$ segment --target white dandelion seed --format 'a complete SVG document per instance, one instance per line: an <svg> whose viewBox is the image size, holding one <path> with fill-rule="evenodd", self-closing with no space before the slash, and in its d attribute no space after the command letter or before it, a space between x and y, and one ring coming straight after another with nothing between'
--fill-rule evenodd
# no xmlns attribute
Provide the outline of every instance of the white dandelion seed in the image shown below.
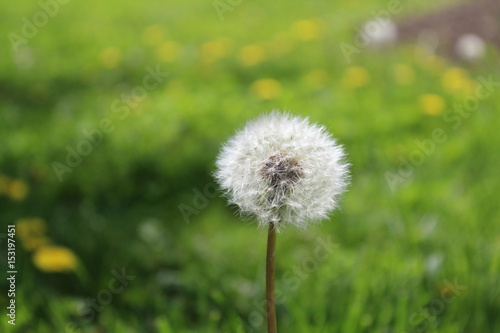
<svg viewBox="0 0 500 333"><path fill-rule="evenodd" d="M458 56L462 59L468 61L474 61L482 59L484 57L486 49L486 44L482 38L474 34L463 34L456 42L455 47L455 51Z"/></svg>
<svg viewBox="0 0 500 333"><path fill-rule="evenodd" d="M360 34L359 32L359 37L367 43L367 45L375 49L393 45L397 41L398 37L398 28L395 22L389 19L388 20L384 20L380 18L376 18L365 23L362 29Z"/></svg>
<svg viewBox="0 0 500 333"><path fill-rule="evenodd" d="M274 111L250 122L224 145L218 157L215 177L231 203L238 205L243 214L256 216L260 226L267 227L270 223L279 228L286 224L291 224L304 229L308 223L326 218L330 212L336 208L339 195L344 192L349 179L348 168L343 149L327 131L325 127L315 124L310 124L307 118L294 117L289 114Z"/></svg>

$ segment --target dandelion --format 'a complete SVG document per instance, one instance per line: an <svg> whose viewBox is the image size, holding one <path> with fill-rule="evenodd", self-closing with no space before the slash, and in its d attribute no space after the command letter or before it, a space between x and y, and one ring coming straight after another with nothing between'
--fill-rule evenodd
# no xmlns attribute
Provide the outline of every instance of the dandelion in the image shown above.
<svg viewBox="0 0 500 333"><path fill-rule="evenodd" d="M36 251L33 257L34 264L41 270L47 272L58 272L71 271L76 269L77 263L77 258L75 254L69 249L65 247L57 246L53 246L49 245L41 248Z"/></svg>
<svg viewBox="0 0 500 333"><path fill-rule="evenodd" d="M459 58L468 61L476 61L481 59L484 57L486 49L486 44L482 38L474 34L464 34L456 41L455 48L455 52Z"/></svg>
<svg viewBox="0 0 500 333"><path fill-rule="evenodd" d="M316 39L320 37L321 33L321 29L320 25L316 22L312 20L301 20L294 23L292 27L292 30L299 41L308 41Z"/></svg>
<svg viewBox="0 0 500 333"><path fill-rule="evenodd" d="M103 50L100 55L100 59L103 66L104 67L108 69L112 69L117 67L121 62L122 58L122 53L120 49L115 47L108 47Z"/></svg>
<svg viewBox="0 0 500 333"><path fill-rule="evenodd" d="M358 66L354 66L346 69L344 72L342 80L344 85L349 88L359 88L364 86L369 83L371 78L369 73L364 67Z"/></svg>
<svg viewBox="0 0 500 333"><path fill-rule="evenodd" d="M396 24L392 20L384 21L380 19L376 19L367 22L363 25L362 32L358 36L361 40L366 39L368 44L369 45L374 48L379 48L390 45L394 44L397 40L398 36L398 29Z"/></svg>
<svg viewBox="0 0 500 333"><path fill-rule="evenodd" d="M419 104L423 112L424 113L430 115L439 115L443 113L445 109L446 105L445 101L444 100L441 96L434 94L425 94L419 97Z"/></svg>
<svg viewBox="0 0 500 333"><path fill-rule="evenodd" d="M216 178L232 203L237 204L243 213L256 216L261 226L266 226L271 222L278 227L291 224L304 229L310 221L326 218L329 212L336 207L338 195L344 191L348 171L344 158L343 150L327 132L323 126L309 124L308 120L275 111L248 124L243 131L237 133L223 148L218 158Z"/></svg>
<svg viewBox="0 0 500 333"><path fill-rule="evenodd" d="M225 57L228 51L230 40L223 38L203 43L200 47L200 53L202 62L207 63L212 63L220 59Z"/></svg>
<svg viewBox="0 0 500 333"><path fill-rule="evenodd" d="M178 43L174 41L166 41L161 44L158 48L156 53L158 58L162 61L169 62L173 62L178 59L179 54L180 50L180 47Z"/></svg>
<svg viewBox="0 0 500 333"><path fill-rule="evenodd" d="M265 79L260 79L253 82L250 88L251 92L259 99L266 100L274 99L280 96L282 92L282 86L279 81L269 78L263 78Z"/></svg>
<svg viewBox="0 0 500 333"><path fill-rule="evenodd" d="M7 189L6 191L8 196L12 199L16 201L22 201L27 197L29 190L28 184L21 180L13 179L8 183Z"/></svg>
<svg viewBox="0 0 500 333"><path fill-rule="evenodd" d="M244 66L248 67L257 65L264 60L266 55L264 49L259 45L254 44L252 45L248 45L241 48L239 52L239 62Z"/></svg>
<svg viewBox="0 0 500 333"><path fill-rule="evenodd" d="M441 83L444 90L449 93L458 93L466 95L470 95L473 94L476 87L474 80L470 79L469 75L465 69L458 67L451 67L444 72L442 76Z"/></svg>
<svg viewBox="0 0 500 333"><path fill-rule="evenodd" d="M231 203L238 205L242 215L256 216L259 226L268 228L268 245L266 267L266 295L268 332L276 332L274 289L274 259L276 232L289 224L304 229L309 223L324 219L338 206L338 196L345 191L348 178L348 166L343 149L331 136L323 126L309 123L307 118L294 117L286 113L275 111L249 123L225 144L218 157L215 178Z"/></svg>

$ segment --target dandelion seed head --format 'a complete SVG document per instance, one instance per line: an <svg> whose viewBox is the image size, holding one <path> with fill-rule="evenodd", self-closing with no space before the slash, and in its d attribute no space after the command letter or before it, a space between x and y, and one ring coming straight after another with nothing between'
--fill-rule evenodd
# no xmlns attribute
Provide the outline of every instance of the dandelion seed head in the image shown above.
<svg viewBox="0 0 500 333"><path fill-rule="evenodd" d="M456 41L455 46L455 52L457 56L464 60L469 61L474 61L482 59L484 57L486 49L486 44L482 38L474 34L464 34Z"/></svg>
<svg viewBox="0 0 500 333"><path fill-rule="evenodd" d="M307 118L295 117L287 113L274 111L250 122L240 131L235 134L223 147L216 162L217 168L215 178L231 203L237 205L243 215L256 216L260 226L264 227L273 222L278 228L288 224L303 228L309 223L327 218L328 214L337 207L339 195L344 192L349 179L348 168L343 149L327 131L325 127L315 124L310 124Z"/></svg>
<svg viewBox="0 0 500 333"><path fill-rule="evenodd" d="M395 22L391 20L385 21L379 18L366 22L363 26L362 33L358 34L358 38L367 39L369 46L375 48L379 48L392 45L397 41L398 37L398 28Z"/></svg>

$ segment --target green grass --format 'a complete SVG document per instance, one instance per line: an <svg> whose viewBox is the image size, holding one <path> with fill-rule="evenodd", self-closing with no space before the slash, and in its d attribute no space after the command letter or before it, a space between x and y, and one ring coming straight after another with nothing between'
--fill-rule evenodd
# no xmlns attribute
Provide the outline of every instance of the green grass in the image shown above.
<svg viewBox="0 0 500 333"><path fill-rule="evenodd" d="M30 189L26 197L15 201L6 190L0 194L1 228L27 217L42 217L47 223L46 235L55 244L70 248L82 262L77 273L44 273L33 263L33 254L18 243L17 317L15 328L9 325L2 309L1 332L159 332L264 332L265 232L250 221L241 221L224 199L214 196L197 203L195 192L213 181L214 161L221 144L243 124L263 111L281 108L326 125L345 147L352 165L352 183L338 211L327 221L303 231L289 229L278 235L276 285L282 296L277 308L279 332L393 332L499 332L499 183L500 145L498 108L500 96L496 90L467 116L447 121L446 112L474 94L474 90L453 92L442 82L453 67L463 67L469 80L491 76L500 82L496 50L490 49L485 59L476 65L459 64L443 59L422 59L410 44L379 52L363 49L348 65L338 46L342 42L352 43L354 28L388 5L386 1L356 1L347 3L243 1L220 20L210 1L160 2L68 2L28 43L24 55L14 55L7 37L2 39L0 65L0 175L26 183ZM74 149L86 138L81 131L96 129L105 117L115 126L80 164L58 179L51 163L65 163L67 145ZM170 75L123 118L113 110L113 103L142 83L148 67L158 65ZM422 150L416 141L429 140L437 127L447 134L410 174L392 187L386 179L388 173L397 174L401 162ZM21 33L23 15L30 18L41 8L35 3L0 4L0 34ZM116 272L124 268L134 278L99 311L81 312L85 300L105 294ZM241 46L260 44L266 56L257 66L245 67L238 61ZM282 89L270 100L261 99L253 92L254 82L267 77L278 81ZM305 19L320 27L318 37L306 42L297 37L293 26ZM157 57L164 41L175 41L179 47L178 57L170 63ZM398 19L440 6L431 1L406 4ZM446 107L432 115L419 104L429 94L440 96ZM393 74L397 63L407 65L415 76L407 86L397 83ZM225 48L219 59L208 63L201 49L214 40ZM358 88L349 85L353 66L370 77ZM332 252L318 251L318 239L329 239L336 244ZM2 278L0 308L7 307L7 281ZM195 209L187 224L179 208L182 203ZM2 269L6 267L5 242L2 238ZM290 50L280 52L281 43L290 44Z"/></svg>

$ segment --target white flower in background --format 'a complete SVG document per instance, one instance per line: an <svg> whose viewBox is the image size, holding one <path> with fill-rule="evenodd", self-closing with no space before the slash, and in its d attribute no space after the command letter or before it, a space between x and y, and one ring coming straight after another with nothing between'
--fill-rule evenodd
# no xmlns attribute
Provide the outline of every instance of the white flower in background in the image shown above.
<svg viewBox="0 0 500 333"><path fill-rule="evenodd" d="M455 45L455 52L461 59L469 61L479 60L484 57L486 46L484 40L480 37L474 34L463 34L457 41Z"/></svg>
<svg viewBox="0 0 500 333"><path fill-rule="evenodd" d="M271 222L278 228L286 224L291 224L304 229L308 222L320 220L327 217L329 212L336 208L338 197L345 189L349 179L348 168L343 149L327 131L324 126L310 124L307 118L295 117L278 111L274 111L250 122L224 145L218 157L215 177L231 203L238 205L242 213L256 216L260 226L267 227Z"/></svg>
<svg viewBox="0 0 500 333"><path fill-rule="evenodd" d="M377 19L371 20L367 22L363 25L362 33L360 34L360 38L365 38L369 46L375 48L379 48L390 45L394 44L397 40L398 36L398 32L397 25L391 20L385 20L378 18Z"/></svg>

